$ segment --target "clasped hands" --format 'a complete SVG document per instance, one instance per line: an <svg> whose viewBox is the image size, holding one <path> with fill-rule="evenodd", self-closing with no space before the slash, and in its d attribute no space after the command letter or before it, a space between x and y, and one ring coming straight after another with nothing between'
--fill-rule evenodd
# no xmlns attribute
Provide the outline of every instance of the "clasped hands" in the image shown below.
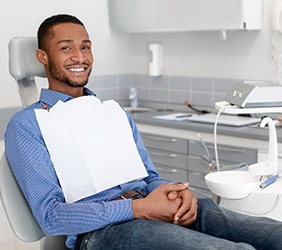
<svg viewBox="0 0 282 250"><path fill-rule="evenodd" d="M146 198L142 199L132 200L133 213L135 218L143 218L151 220L155 220L169 222L183 226L188 226L192 224L196 219L198 206L197 203L197 199L188 188L190 184L186 183L182 184L179 183L175 184L163 184L161 185L147 196Z"/></svg>

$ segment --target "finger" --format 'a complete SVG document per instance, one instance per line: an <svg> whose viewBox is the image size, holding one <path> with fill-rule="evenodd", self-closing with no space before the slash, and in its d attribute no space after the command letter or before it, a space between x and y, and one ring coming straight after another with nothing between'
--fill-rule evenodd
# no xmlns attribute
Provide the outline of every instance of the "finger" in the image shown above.
<svg viewBox="0 0 282 250"><path fill-rule="evenodd" d="M189 183L174 183L176 184L171 184L163 185L163 188L166 190L164 191L168 193L167 194L173 191L179 192L188 188L189 187Z"/></svg>
<svg viewBox="0 0 282 250"><path fill-rule="evenodd" d="M177 212L174 217L175 221L178 221L180 217L181 219L185 213L186 214L186 218L185 216L184 221L187 217L188 216L193 215L195 209L194 209L197 204L197 199L191 192L187 190L188 191L184 191L179 194L179 197L182 198L182 204L179 208Z"/></svg>
<svg viewBox="0 0 282 250"><path fill-rule="evenodd" d="M174 224L177 224L183 226L187 226L195 222L197 215L197 213L196 212L192 214L190 212L186 212L188 213L182 216L184 217L181 217L178 221L174 221ZM187 214L190 213L189 215Z"/></svg>
<svg viewBox="0 0 282 250"><path fill-rule="evenodd" d="M193 195L191 191L187 190L186 190L179 193L179 197L182 198L182 204L179 208L174 217L174 220L177 221L186 213L190 210L191 206L193 206L193 201L194 197L196 199Z"/></svg>
<svg viewBox="0 0 282 250"><path fill-rule="evenodd" d="M171 191L170 193L169 191L168 198L170 200L175 200L178 196L178 192L176 191Z"/></svg>
<svg viewBox="0 0 282 250"><path fill-rule="evenodd" d="M190 207L192 208L184 214L183 215L178 221L178 223L182 224L183 223L192 219L197 215L197 206L192 206L194 207Z"/></svg>
<svg viewBox="0 0 282 250"><path fill-rule="evenodd" d="M195 223L197 217L196 213L194 216L183 222L178 222L178 225L186 227L192 225L194 223Z"/></svg>
<svg viewBox="0 0 282 250"><path fill-rule="evenodd" d="M188 225L195 221L196 219L198 206L197 204L197 200L195 197L192 202L190 207L189 210L186 211L186 213L182 214L182 216L178 218L177 223L181 225Z"/></svg>
<svg viewBox="0 0 282 250"><path fill-rule="evenodd" d="M173 200L177 198L178 196L179 191L180 191L184 190L183 189L176 191L172 191L168 193L168 198L169 200ZM179 184L184 185L186 190L189 186L189 183L188 182L186 183L176 183ZM182 186L181 187L182 189Z"/></svg>
<svg viewBox="0 0 282 250"><path fill-rule="evenodd" d="M183 222L181 217L181 219L178 223L178 225L183 226L188 226L192 224L196 221L197 217L197 211L192 218L191 216L189 219L188 219L184 221Z"/></svg>

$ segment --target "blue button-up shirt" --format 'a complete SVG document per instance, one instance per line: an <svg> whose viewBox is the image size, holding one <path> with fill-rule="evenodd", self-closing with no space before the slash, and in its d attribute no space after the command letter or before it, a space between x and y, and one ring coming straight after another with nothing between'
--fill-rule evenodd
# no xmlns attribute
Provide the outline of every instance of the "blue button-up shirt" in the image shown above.
<svg viewBox="0 0 282 250"><path fill-rule="evenodd" d="M66 102L72 99L71 96L58 92L46 89L42 89L39 101L17 113L10 119L5 135L5 141L6 155L17 180L30 206L37 221L45 233L49 235L67 235L67 247L73 249L77 234L83 233L102 228L110 224L123 222L134 219L131 200L122 200L114 201L112 200L128 190L141 190L146 192L150 192L166 181L161 180L154 166L142 141L135 124L127 113L128 119L131 126L134 139L139 153L148 173L148 177L139 181L133 181L117 186L81 200L74 203L66 203L56 174L37 122L34 109L51 108L60 100ZM86 95L96 95L85 87L84 91Z"/></svg>

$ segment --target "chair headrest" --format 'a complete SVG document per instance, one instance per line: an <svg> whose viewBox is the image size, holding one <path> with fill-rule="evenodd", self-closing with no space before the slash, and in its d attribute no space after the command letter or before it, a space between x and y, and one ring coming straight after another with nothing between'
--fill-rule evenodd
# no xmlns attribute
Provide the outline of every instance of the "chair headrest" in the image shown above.
<svg viewBox="0 0 282 250"><path fill-rule="evenodd" d="M16 79L21 79L32 76L46 77L44 66L36 59L37 39L34 37L15 37L10 40L8 47L9 51L9 70L11 75Z"/></svg>

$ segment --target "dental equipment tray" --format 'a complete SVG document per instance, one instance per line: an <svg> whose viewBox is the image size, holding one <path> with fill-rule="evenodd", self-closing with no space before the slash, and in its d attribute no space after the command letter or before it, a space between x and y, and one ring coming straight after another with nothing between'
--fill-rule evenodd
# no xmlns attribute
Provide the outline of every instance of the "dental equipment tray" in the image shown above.
<svg viewBox="0 0 282 250"><path fill-rule="evenodd" d="M277 84L273 82L253 82L251 83L235 83L231 89L227 93L225 97L225 101L229 102L230 104L235 105L242 108L246 108L269 107L282 107L282 86Z"/></svg>
<svg viewBox="0 0 282 250"><path fill-rule="evenodd" d="M222 115L222 113L219 117L218 122L217 122L219 125L236 126L236 127L249 125L257 123L258 123L262 120L259 118L255 118L242 116L232 115ZM188 118L187 119L187 120L195 122L209 123L213 124L215 123L217 114L209 113L208 114L204 114L200 115L192 116Z"/></svg>

